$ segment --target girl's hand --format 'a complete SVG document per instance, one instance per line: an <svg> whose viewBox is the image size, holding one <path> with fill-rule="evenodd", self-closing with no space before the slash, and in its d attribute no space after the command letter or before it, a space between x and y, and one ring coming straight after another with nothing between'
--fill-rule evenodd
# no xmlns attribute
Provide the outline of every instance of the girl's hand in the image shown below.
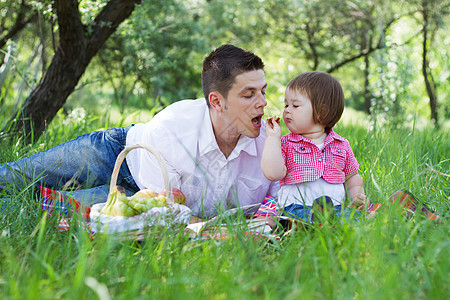
<svg viewBox="0 0 450 300"><path fill-rule="evenodd" d="M280 118L277 116L272 116L267 119L266 128L266 135L269 136L281 137L281 131L280 122Z"/></svg>
<svg viewBox="0 0 450 300"><path fill-rule="evenodd" d="M269 180L274 181L280 180L286 176L286 168L284 160L282 153L281 144L281 128L279 122L279 117L277 118L268 118L265 128L267 136L264 143L264 147L262 152L261 163L261 168L265 177Z"/></svg>
<svg viewBox="0 0 450 300"><path fill-rule="evenodd" d="M357 208L355 209L361 210L365 208L369 203L369 202L366 196L362 193L358 193L351 199L352 203L352 205L350 206Z"/></svg>

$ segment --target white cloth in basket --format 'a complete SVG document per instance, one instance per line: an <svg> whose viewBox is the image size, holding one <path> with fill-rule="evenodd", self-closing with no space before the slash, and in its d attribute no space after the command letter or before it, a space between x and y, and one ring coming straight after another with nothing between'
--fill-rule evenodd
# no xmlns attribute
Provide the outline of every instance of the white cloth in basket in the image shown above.
<svg viewBox="0 0 450 300"><path fill-rule="evenodd" d="M106 203L99 203L92 206L90 216L91 221L90 223L93 233L106 233L111 234L144 229L153 226L162 226L167 227L176 224L188 224L193 211L186 206L174 203L171 209L167 207L155 207L141 214L132 217L114 216L107 215L100 213L100 211Z"/></svg>

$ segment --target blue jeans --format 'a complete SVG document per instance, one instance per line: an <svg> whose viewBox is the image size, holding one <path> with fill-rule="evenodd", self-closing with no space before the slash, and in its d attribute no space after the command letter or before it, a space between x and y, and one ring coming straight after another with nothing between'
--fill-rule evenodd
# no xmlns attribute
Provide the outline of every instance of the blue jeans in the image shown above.
<svg viewBox="0 0 450 300"><path fill-rule="evenodd" d="M57 190L65 189L64 193L69 194L77 200L86 205L106 201L111 176L117 156L125 147L127 133L130 127L115 128L93 132L88 134L82 135L75 139L54 147L46 151L40 152L15 162L0 164L0 189L6 192L24 188L31 183L36 187L43 186ZM124 187L127 195L131 195L139 190L124 160L121 166L118 178L117 185Z"/></svg>
<svg viewBox="0 0 450 300"><path fill-rule="evenodd" d="M306 206L295 204L291 204L291 205L284 207L284 211L283 211L282 215L292 218L296 219L303 220L309 223L314 223L313 210L311 206ZM343 206L339 205L333 207L331 213L333 214L333 218L336 219L343 218L347 220L356 219L362 214L355 209L350 208Z"/></svg>

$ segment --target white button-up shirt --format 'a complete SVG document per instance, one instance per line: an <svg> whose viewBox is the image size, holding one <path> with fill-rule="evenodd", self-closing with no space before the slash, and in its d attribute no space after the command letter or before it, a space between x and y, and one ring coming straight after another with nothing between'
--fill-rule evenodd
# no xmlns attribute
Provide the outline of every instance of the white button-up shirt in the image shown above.
<svg viewBox="0 0 450 300"><path fill-rule="evenodd" d="M127 137L127 146L138 143L149 145L158 150L165 160L168 171L171 186L180 189L186 197L186 205L192 209L194 216L209 217L216 215L218 211L239 206L261 203L267 194L276 195L279 188L279 183L270 181L265 178L260 167L261 156L265 138L265 124L264 122L259 136L253 139L242 135L233 151L227 159L218 147L214 134L208 108L205 99L185 100L177 102L169 106L156 115L150 122L133 126L129 131ZM158 192L164 188L164 184L159 164L152 154L145 150L139 149L130 152L126 158L128 166L135 181L140 188L149 188Z"/></svg>

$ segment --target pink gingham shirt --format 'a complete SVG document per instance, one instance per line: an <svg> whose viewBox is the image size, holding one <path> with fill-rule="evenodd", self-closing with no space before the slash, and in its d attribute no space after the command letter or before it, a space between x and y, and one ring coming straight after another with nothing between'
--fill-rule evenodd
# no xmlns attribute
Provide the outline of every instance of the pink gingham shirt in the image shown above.
<svg viewBox="0 0 450 300"><path fill-rule="evenodd" d="M293 184L314 181L322 177L328 182L334 184L340 184L345 182L345 177L358 171L359 165L347 140L331 130L325 139L323 148L319 149L311 140L300 135L291 133L281 137L281 144L282 152L287 170L287 174L280 182L281 185Z"/></svg>

